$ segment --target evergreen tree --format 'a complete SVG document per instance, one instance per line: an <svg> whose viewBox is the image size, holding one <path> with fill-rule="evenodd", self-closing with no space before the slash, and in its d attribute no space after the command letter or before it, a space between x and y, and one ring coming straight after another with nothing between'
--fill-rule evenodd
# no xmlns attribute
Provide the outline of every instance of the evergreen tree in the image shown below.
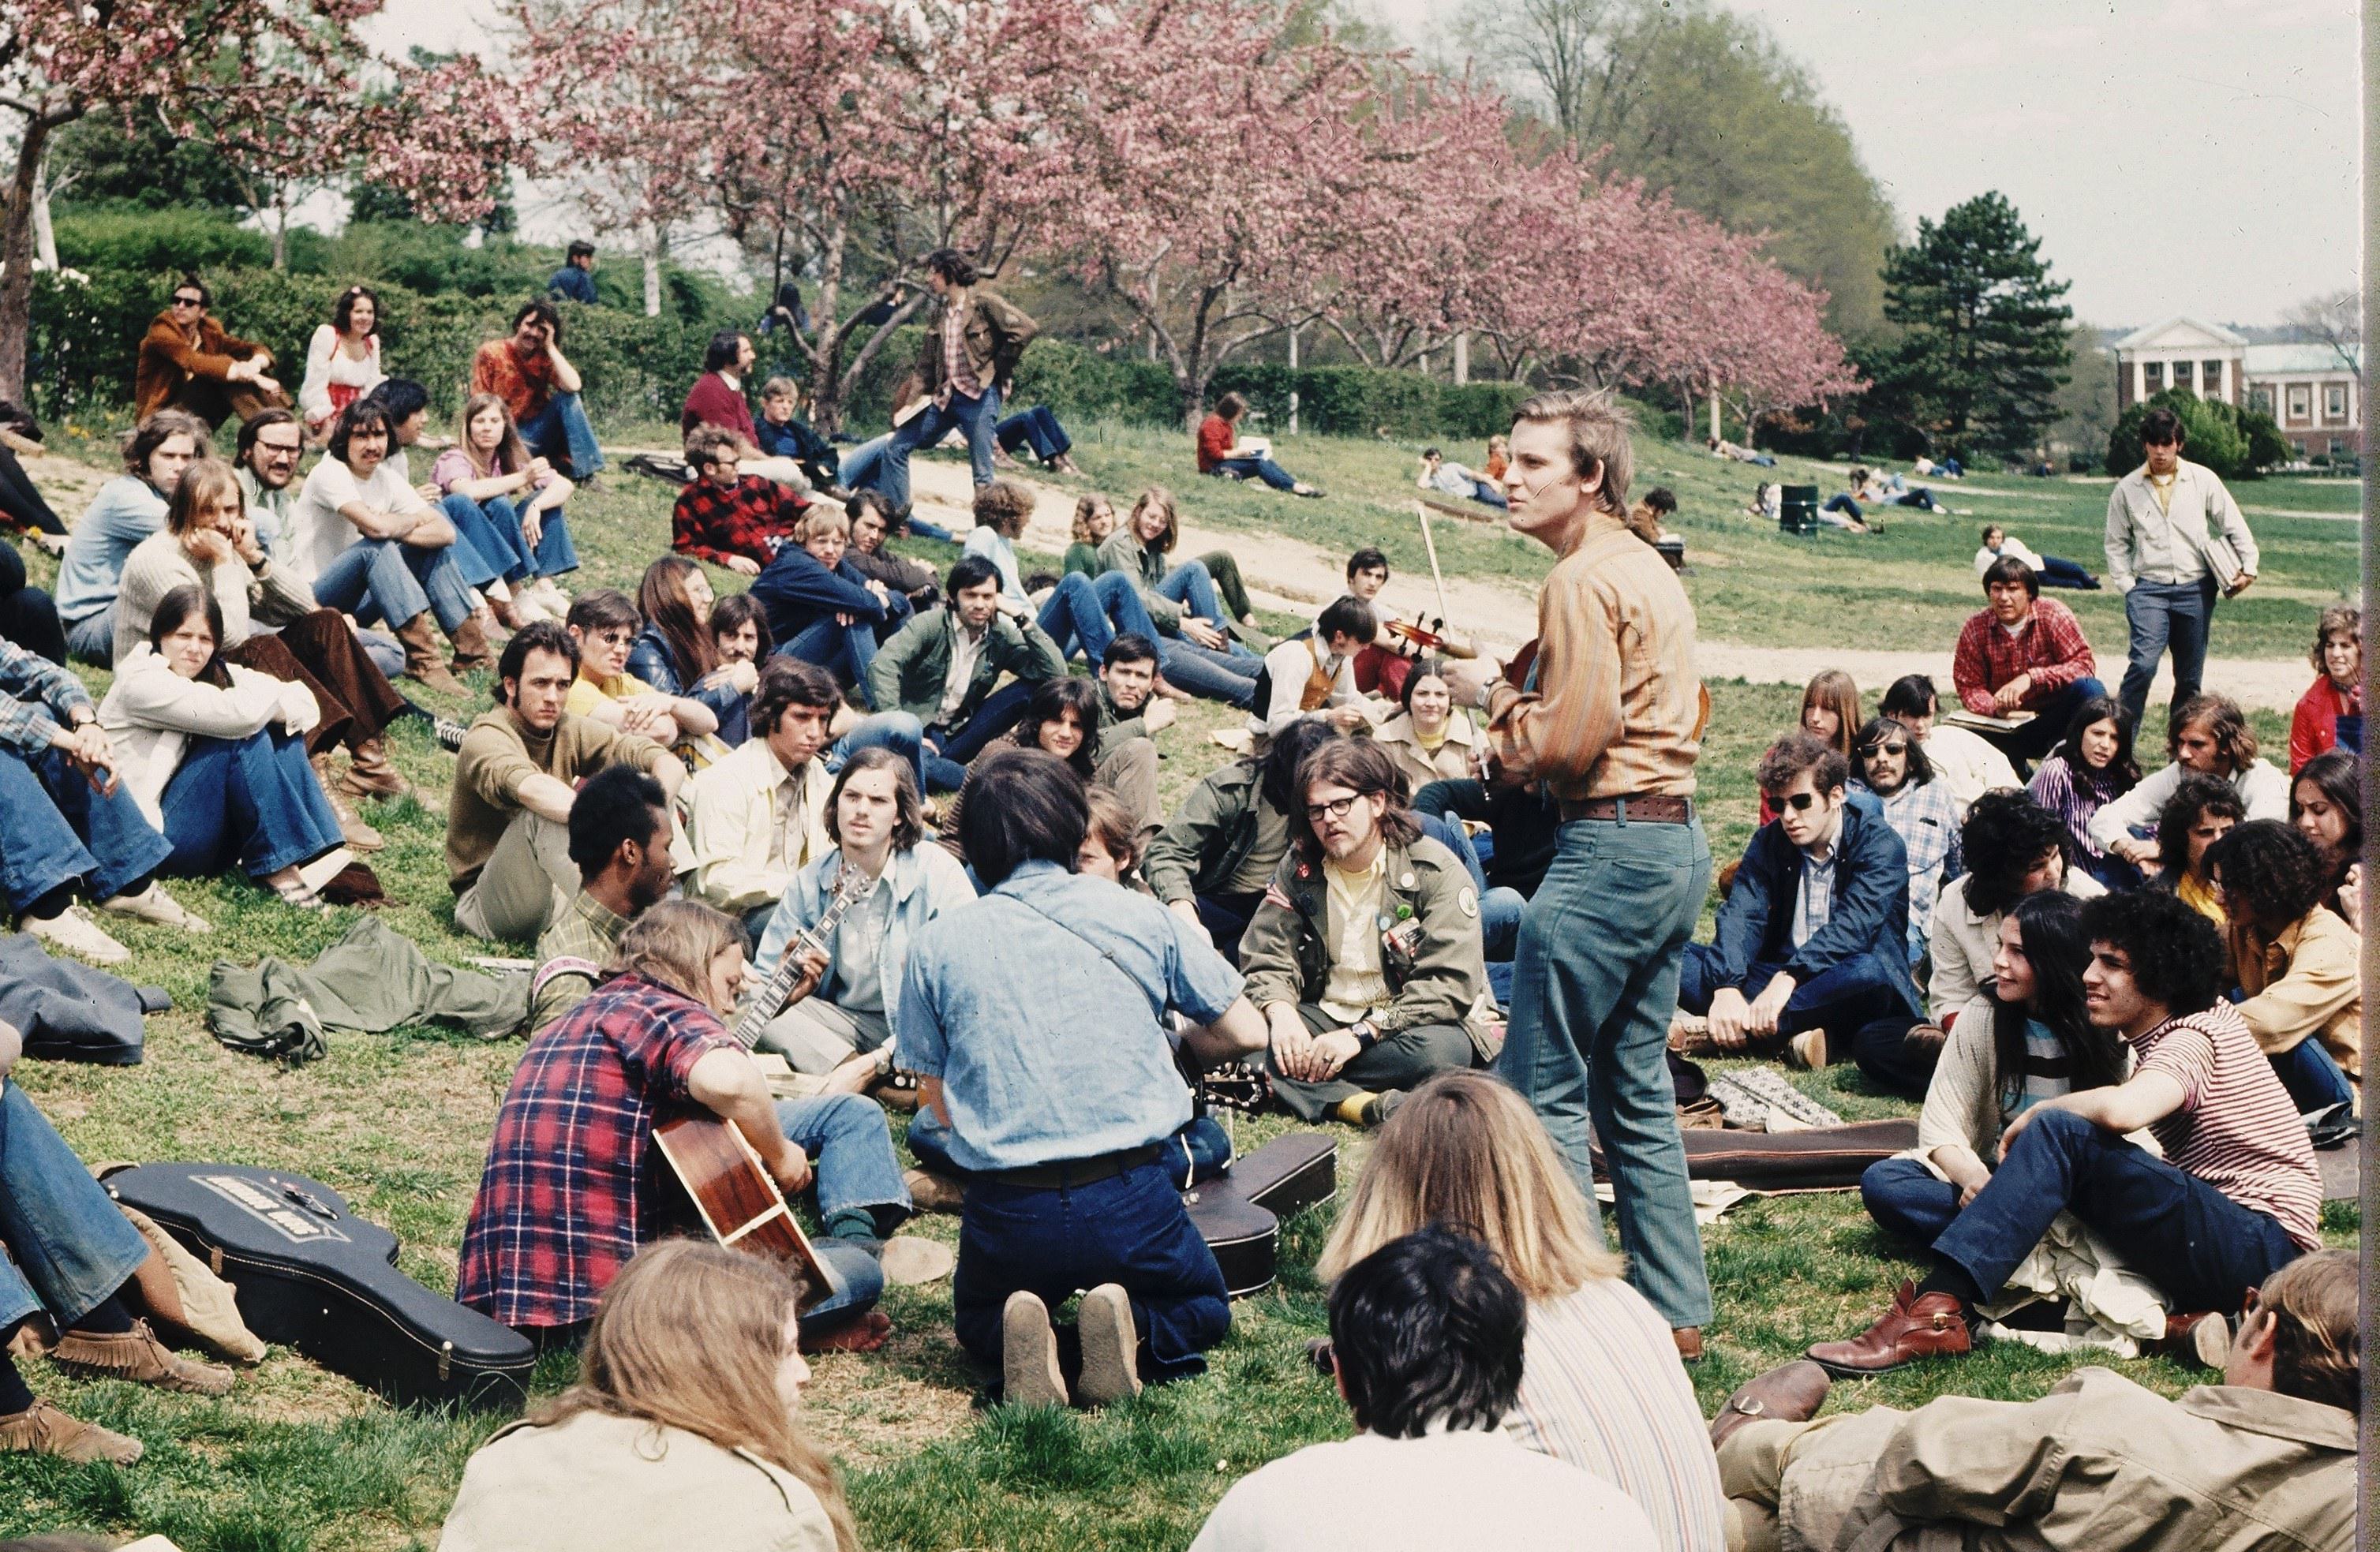
<svg viewBox="0 0 2380 1552"><path fill-rule="evenodd" d="M1967 458L1980 454L2023 457L2042 444L2044 430L2061 415L2058 397L2071 361L2070 309L2061 299L2070 287L2051 274L2015 208L1998 192L1989 192L1949 209L1938 224L1920 218L1915 242L1891 250L1884 268L1886 317L1902 330L1888 361L1879 362L1877 407L1925 434L1938 450Z"/></svg>

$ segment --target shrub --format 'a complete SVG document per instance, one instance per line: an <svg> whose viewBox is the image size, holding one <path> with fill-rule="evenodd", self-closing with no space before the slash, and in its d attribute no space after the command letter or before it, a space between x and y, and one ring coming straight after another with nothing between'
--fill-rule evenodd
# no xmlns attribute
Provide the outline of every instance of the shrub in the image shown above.
<svg viewBox="0 0 2380 1552"><path fill-rule="evenodd" d="M2265 467L2288 460L2291 451L2268 417L2219 401L2202 400L2186 389L2173 388L2128 407L2110 434L2105 470L2119 478L2140 467L2143 459L2140 428L2151 407L2171 408L2180 418L2184 429L2184 455L2227 479L2257 478Z"/></svg>
<svg viewBox="0 0 2380 1552"><path fill-rule="evenodd" d="M221 212L200 210L144 211L61 211L54 219L60 265L95 275L103 271L179 274L197 270L212 284L215 270L263 266L270 262L271 245L266 236L240 225Z"/></svg>

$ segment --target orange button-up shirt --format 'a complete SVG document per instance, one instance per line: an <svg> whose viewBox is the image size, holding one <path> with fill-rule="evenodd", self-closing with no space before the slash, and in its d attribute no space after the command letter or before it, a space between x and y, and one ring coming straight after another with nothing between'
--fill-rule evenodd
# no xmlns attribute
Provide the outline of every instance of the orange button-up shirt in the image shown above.
<svg viewBox="0 0 2380 1552"><path fill-rule="evenodd" d="M1576 550L1558 562L1540 592L1536 689L1527 693L1500 685L1489 699L1491 746L1510 777L1543 782L1559 800L1653 794L1685 797L1694 794L1705 699L1694 665L1694 615L1682 584L1658 552L1630 532L1619 518L1598 511Z"/></svg>

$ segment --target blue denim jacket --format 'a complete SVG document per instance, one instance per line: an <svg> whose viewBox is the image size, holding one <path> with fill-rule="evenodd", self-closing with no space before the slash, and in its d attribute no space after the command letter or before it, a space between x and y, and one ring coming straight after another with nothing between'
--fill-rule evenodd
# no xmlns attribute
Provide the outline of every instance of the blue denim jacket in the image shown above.
<svg viewBox="0 0 2380 1552"><path fill-rule="evenodd" d="M144 479L126 473L103 486L71 532L57 578L54 598L61 618L71 623L97 614L116 600L125 564L132 549L164 526L167 502Z"/></svg>
<svg viewBox="0 0 2380 1552"><path fill-rule="evenodd" d="M1205 934L1148 897L1041 862L1028 862L984 898L930 922L912 941L896 1033L905 1063L921 1075L940 1078L952 1123L950 1156L964 1170L997 1170L1098 1156L1162 1142L1191 1120L1190 1095L1176 1073L1160 1013L1170 1005L1201 1025L1219 1019L1241 995L1243 978L1214 952Z"/></svg>
<svg viewBox="0 0 2380 1552"><path fill-rule="evenodd" d="M893 852L884 872L892 891L892 906L878 950L886 1021L893 1029L896 1053L899 1048L901 994L912 943L929 922L978 898L976 889L965 868L945 848L929 838L905 851ZM838 847L795 873L764 929L753 967L762 979L773 975L795 931L818 923L842 875L843 856Z"/></svg>

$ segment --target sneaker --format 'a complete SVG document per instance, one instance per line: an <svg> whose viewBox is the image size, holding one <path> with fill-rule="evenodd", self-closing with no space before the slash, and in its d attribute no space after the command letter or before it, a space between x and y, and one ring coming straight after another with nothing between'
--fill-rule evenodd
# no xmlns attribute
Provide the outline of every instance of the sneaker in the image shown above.
<svg viewBox="0 0 2380 1552"><path fill-rule="evenodd" d="M153 882L139 895L119 895L100 903L100 909L199 934L212 933L211 924L180 905L157 884Z"/></svg>
<svg viewBox="0 0 2380 1552"><path fill-rule="evenodd" d="M458 753L467 732L467 724L443 717L434 717L433 721L433 734L439 745L450 753Z"/></svg>
<svg viewBox="0 0 2380 1552"><path fill-rule="evenodd" d="M187 1358L166 1347L144 1318L135 1320L131 1330L119 1333L94 1334L73 1330L64 1333L50 1355L52 1362L71 1372L91 1376L126 1379L177 1392L208 1396L222 1396L233 1387L233 1373L229 1368Z"/></svg>
<svg viewBox="0 0 2380 1552"><path fill-rule="evenodd" d="M1828 1048L1827 1033L1823 1028L1815 1028L1792 1036L1787 1043L1785 1060L1788 1067L1815 1071L1823 1070L1828 1063Z"/></svg>
<svg viewBox="0 0 2380 1552"><path fill-rule="evenodd" d="M140 1441L71 1417L46 1401L37 1400L28 1411L0 1417L0 1451L47 1455L75 1462L103 1461L127 1466L140 1460L145 1449Z"/></svg>
<svg viewBox="0 0 2380 1552"><path fill-rule="evenodd" d="M33 937L51 946L99 965L122 964L130 958L129 951L84 915L80 906L72 906L54 918L25 918L21 924Z"/></svg>
<svg viewBox="0 0 2380 1552"><path fill-rule="evenodd" d="M1046 1305L1034 1293L1020 1290L1010 1294L1003 1308L1002 1339L1003 1400L1008 1404L1022 1406L1065 1406L1070 1400L1060 1367L1056 1338Z"/></svg>
<svg viewBox="0 0 2380 1552"><path fill-rule="evenodd" d="M1137 1334L1127 1293L1120 1285L1106 1282L1086 1293L1079 1303L1078 1327L1082 1351L1082 1371L1078 1388L1079 1399L1086 1406L1103 1406L1138 1395L1143 1386L1137 1373Z"/></svg>

